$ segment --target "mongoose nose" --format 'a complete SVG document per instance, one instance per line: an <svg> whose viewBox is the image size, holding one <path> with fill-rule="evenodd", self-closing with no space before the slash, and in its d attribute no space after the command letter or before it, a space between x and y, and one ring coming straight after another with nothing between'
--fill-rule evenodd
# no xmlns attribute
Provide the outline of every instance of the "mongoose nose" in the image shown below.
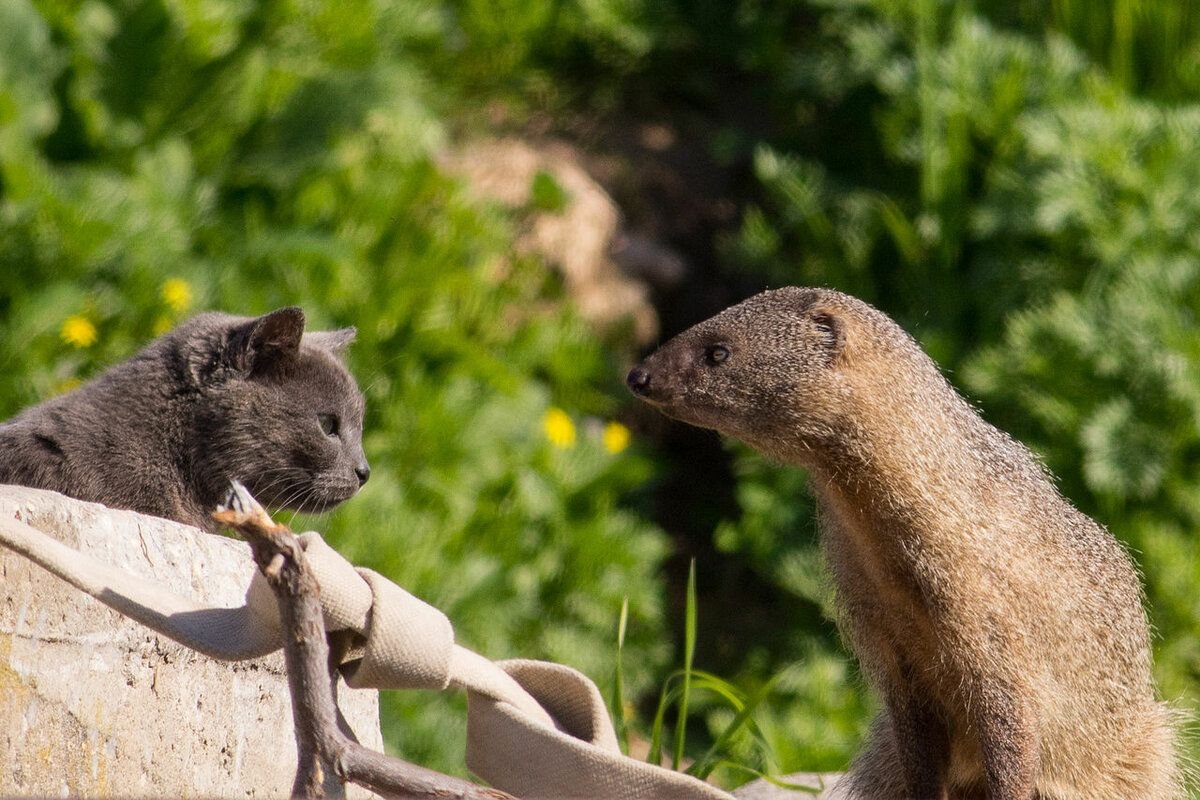
<svg viewBox="0 0 1200 800"><path fill-rule="evenodd" d="M626 382L631 391L638 395L644 396L649 393L650 387L651 377L649 372L640 366L632 369L627 375Z"/></svg>
<svg viewBox="0 0 1200 800"><path fill-rule="evenodd" d="M358 478L360 486L366 483L370 475L370 467L365 460L355 467L355 473Z"/></svg>

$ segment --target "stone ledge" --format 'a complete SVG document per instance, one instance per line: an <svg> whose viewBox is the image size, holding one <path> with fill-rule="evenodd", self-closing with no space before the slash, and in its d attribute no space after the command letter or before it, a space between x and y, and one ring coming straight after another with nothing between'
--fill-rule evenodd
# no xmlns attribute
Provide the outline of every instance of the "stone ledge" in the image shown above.
<svg viewBox="0 0 1200 800"><path fill-rule="evenodd" d="M78 796L275 797L289 794L296 761L289 695L281 655L237 663L219 662L190 650L123 617L20 556L0 547L0 757L8 769L0 769L0 795ZM57 493L0 485L0 514L16 516L60 541L138 577L154 580L180 594L215 605L239 606L254 566L246 544L174 522L70 499ZM339 688L340 706L360 742L381 751L377 692Z"/></svg>

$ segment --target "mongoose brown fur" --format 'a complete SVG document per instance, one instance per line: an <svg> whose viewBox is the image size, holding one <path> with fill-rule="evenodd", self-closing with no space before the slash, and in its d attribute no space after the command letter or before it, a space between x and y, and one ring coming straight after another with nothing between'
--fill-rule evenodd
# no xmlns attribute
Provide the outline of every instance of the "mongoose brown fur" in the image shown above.
<svg viewBox="0 0 1200 800"><path fill-rule="evenodd" d="M1063 498L1044 468L1025 447L983 420L943 377L934 363L892 319L862 301L831 290L787 288L757 295L676 336L628 374L634 393L672 417L741 439L767 456L808 470L821 513L822 545L835 586L840 628L885 707L838 790L855 798L991 798L995 800L1125 800L1177 797L1182 791L1174 753L1173 713L1154 696L1148 630L1139 575L1119 541Z"/></svg>

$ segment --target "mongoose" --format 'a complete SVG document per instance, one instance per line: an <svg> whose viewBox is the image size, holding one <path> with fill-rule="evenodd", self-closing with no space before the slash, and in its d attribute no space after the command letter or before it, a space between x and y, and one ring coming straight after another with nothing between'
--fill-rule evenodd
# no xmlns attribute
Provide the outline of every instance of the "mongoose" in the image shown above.
<svg viewBox="0 0 1200 800"><path fill-rule="evenodd" d="M1124 800L1177 797L1182 792L1175 763L1172 712L1155 697L1141 584L1130 556L1113 536L1062 498L1049 474L1025 447L989 424L945 381L935 364L891 318L860 300L828 289L784 288L755 296L676 336L627 375L633 393L672 417L740 439L771 458L808 469L821 514L822 545L835 588L840 628L885 707L838 790L853 798L990 798L994 800Z"/></svg>
<svg viewBox="0 0 1200 800"><path fill-rule="evenodd" d="M353 496L370 474L361 443L364 403L355 381L336 356L354 339L355 329L305 333L303 310L290 306L253 319L217 313L203 313L150 343L144 350L74 390L28 409L0 426L0 482L54 490L78 498L172 519L213 531L210 514L236 478L266 505L306 511L321 512Z"/></svg>

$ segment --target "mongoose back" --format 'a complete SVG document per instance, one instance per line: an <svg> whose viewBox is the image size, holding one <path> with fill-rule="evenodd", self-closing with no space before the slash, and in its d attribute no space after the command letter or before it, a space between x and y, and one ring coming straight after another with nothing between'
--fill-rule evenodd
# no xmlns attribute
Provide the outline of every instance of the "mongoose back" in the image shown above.
<svg viewBox="0 0 1200 800"><path fill-rule="evenodd" d="M304 334L304 312L291 306L254 319L217 313L203 313L150 343L144 350L75 390L37 405L0 425L0 482L54 490L77 498L173 519L212 531L211 512L226 493L230 479L240 479L265 505L314 512L325 511L355 494L370 473L362 447L363 397L337 355L354 337L354 328Z"/></svg>
<svg viewBox="0 0 1200 800"><path fill-rule="evenodd" d="M1121 543L1062 497L1047 472L1025 447L984 421L942 376L935 364L893 320L862 301L828 289L784 288L755 296L676 336L628 374L632 392L672 417L736 437L772 458L808 469L821 512L822 544L835 587L840 628L885 707L839 790L855 798L990 798L994 800L1125 800L1177 797L1182 791L1175 762L1172 712L1156 698L1151 673L1149 631L1138 573Z"/></svg>

